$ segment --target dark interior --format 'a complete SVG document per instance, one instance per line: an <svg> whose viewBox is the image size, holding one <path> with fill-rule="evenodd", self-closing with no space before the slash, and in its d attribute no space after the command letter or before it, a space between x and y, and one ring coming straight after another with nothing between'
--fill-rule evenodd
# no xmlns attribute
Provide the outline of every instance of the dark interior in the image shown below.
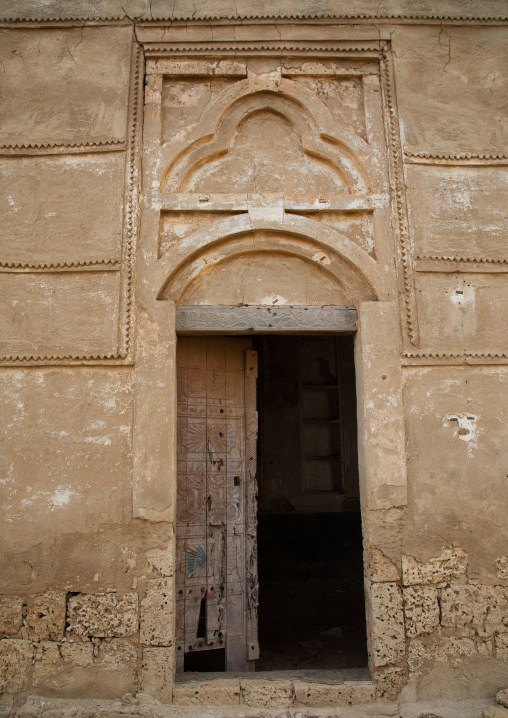
<svg viewBox="0 0 508 718"><path fill-rule="evenodd" d="M258 529L259 623L260 656L255 670L337 669L365 667L367 663L361 524L358 479L356 412L353 337L262 336L257 339L259 359L258 404L260 416L258 451L259 497Z"/></svg>

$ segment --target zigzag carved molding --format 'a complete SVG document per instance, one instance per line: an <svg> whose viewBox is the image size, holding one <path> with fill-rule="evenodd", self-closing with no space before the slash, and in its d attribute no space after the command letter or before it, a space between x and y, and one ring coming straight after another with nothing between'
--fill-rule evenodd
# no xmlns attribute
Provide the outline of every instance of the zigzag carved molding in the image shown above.
<svg viewBox="0 0 508 718"><path fill-rule="evenodd" d="M419 152L415 153L411 152L405 152L405 156L409 157L439 159L508 159L508 154L466 153L460 153L456 154L452 153L437 153Z"/></svg>
<svg viewBox="0 0 508 718"><path fill-rule="evenodd" d="M79 143L62 143L6 144L0 145L0 155L38 155L69 154L124 151L126 146L125 140L111 140L106 141Z"/></svg>
<svg viewBox="0 0 508 718"><path fill-rule="evenodd" d="M0 18L1 23L39 23L72 22L78 23L89 22L97 23L102 22L126 22L143 24L167 22L173 23L192 22L237 21L316 20L361 21L375 22L392 21L426 22L431 21L438 23L445 21L465 23L474 22L504 22L508 20L508 16L501 15L495 16L485 16L463 15L458 16L433 14L372 14L364 13L330 14L320 13L306 14L295 13L291 14L270 14L248 15L233 14L213 15L173 16L147 17L139 16L132 18L126 15L120 16L104 16L96 17L84 16L72 17L60 16L38 17L8 17Z"/></svg>
<svg viewBox="0 0 508 718"><path fill-rule="evenodd" d="M417 255L414 260L428 261L451 262L487 264L508 264L508 259L504 258L483 258L450 256L426 255Z"/></svg>
<svg viewBox="0 0 508 718"><path fill-rule="evenodd" d="M229 52L234 53L283 51L313 53L349 53L353 54L364 53L374 53L377 57L380 53L379 43L374 43L349 47L336 43L330 43L319 45L305 43L289 44L284 41L275 41L271 43L263 43L258 45L253 42L245 43L218 43L211 45L207 45L197 42L193 44L172 43L152 45L148 42L144 43L145 50L148 57L155 54L172 53L189 53L196 52L200 54L208 52Z"/></svg>
<svg viewBox="0 0 508 718"><path fill-rule="evenodd" d="M131 81L129 91L129 102L130 110L128 139L126 185L127 201L125 205L123 231L124 236L122 265L121 314L123 309L124 319L120 328L119 356L127 357L131 348L132 328L133 279L137 230L138 194L138 164L140 153L140 139L139 135L141 94L143 90L142 73L142 51L138 44L134 46L131 61Z"/></svg>
<svg viewBox="0 0 508 718"><path fill-rule="evenodd" d="M22 362L45 363L51 364L55 363L68 362L76 363L101 361L122 360L126 357L126 354L120 354L113 353L109 354L89 354L85 355L49 354L37 354L29 355L13 354L3 356L0 360L0 364L6 364Z"/></svg>
<svg viewBox="0 0 508 718"><path fill-rule="evenodd" d="M408 152L404 152L404 159L407 164L447 165L453 164L468 165L504 165L508 163L508 155L499 153L498 154L480 153L448 153Z"/></svg>
<svg viewBox="0 0 508 718"><path fill-rule="evenodd" d="M407 332L410 343L417 346L419 340L415 300L413 268L412 262L405 195L405 189L402 165L403 161L400 142L398 119L393 94L393 82L387 45L384 47L381 65L381 76L387 111L388 137L391 160L394 189L395 190L394 205L396 215L400 257L404 295L404 306Z"/></svg>
<svg viewBox="0 0 508 718"><path fill-rule="evenodd" d="M8 262L4 262L0 261L0 271L40 271L44 272L59 271L79 271L83 270L110 271L117 271L120 267L120 263L115 260L107 259L105 260L89 260L66 262L33 263L16 261Z"/></svg>
<svg viewBox="0 0 508 718"><path fill-rule="evenodd" d="M478 359L504 359L508 358L508 352L498 351L500 352L456 352L429 352L424 351L420 352L404 352L403 356L410 359L413 358L442 359L465 359L469 358Z"/></svg>

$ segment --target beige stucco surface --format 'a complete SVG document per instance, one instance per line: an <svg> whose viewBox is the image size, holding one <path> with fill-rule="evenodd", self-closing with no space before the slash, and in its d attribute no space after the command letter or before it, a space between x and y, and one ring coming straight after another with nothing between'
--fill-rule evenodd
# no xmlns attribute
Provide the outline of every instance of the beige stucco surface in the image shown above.
<svg viewBox="0 0 508 718"><path fill-rule="evenodd" d="M2 488L5 492L2 502L10 515L3 532L6 548L16 552L25 551L37 543L51 544L59 534L95 532L102 522L121 523L129 517L131 435L132 413L132 380L128 368L115 372L92 368L77 373L65 368L46 368L28 372L11 369L2 372L3 396L2 408L3 446L10 451L3 456L5 481ZM15 479L22 471L24 476L23 486L17 485Z"/></svg>
<svg viewBox="0 0 508 718"><path fill-rule="evenodd" d="M282 0L276 7L264 2L164 3L156 1L50 2L0 0L0 207L0 490L4 515L0 593L0 688L5 694L117 699L140 690L168 704L238 706L236 711L334 708L382 700L489 699L508 685L507 376L508 259L506 251L508 40L505 2L352 2ZM176 312L179 306L353 306L358 314L355 351L360 482L371 681L331 684L281 676L266 683L244 677L173 685L176 468Z"/></svg>
<svg viewBox="0 0 508 718"><path fill-rule="evenodd" d="M1 33L0 50L3 72L2 84L5 92L1 133L2 142L14 144L66 143L101 142L125 139L126 132L131 32L129 28L100 27L59 29L41 34L30 30L10 30L3 28Z"/></svg>
<svg viewBox="0 0 508 718"><path fill-rule="evenodd" d="M448 543L461 547L469 556L468 573L481 582L504 583L496 562L502 555L507 542L505 514L506 497L506 442L507 420L505 414L508 403L506 399L507 381L506 370L492 367L475 368L459 367L451 369L420 367L404 371L404 395L407 408L407 431L412 460L408 465L408 526L405 539L408 552L422 562L439 553L440 546ZM429 436L433 437L433 451L425 451ZM421 406L421 396L425 397L425 408Z"/></svg>
<svg viewBox="0 0 508 718"><path fill-rule="evenodd" d="M1 189L3 200L2 214L3 218L0 240L2 248L2 261L7 263L48 264L88 262L114 262L120 260L120 251L122 220L122 197L124 165L123 153L65 156L15 157L1 158Z"/></svg>
<svg viewBox="0 0 508 718"><path fill-rule="evenodd" d="M401 60L396 63L397 92L405 150L410 152L475 153L493 154L506 152L507 121L503 98L507 92L505 74L501 68L508 58L508 42L504 28L427 27L423 28L397 28L392 37L395 51Z"/></svg>

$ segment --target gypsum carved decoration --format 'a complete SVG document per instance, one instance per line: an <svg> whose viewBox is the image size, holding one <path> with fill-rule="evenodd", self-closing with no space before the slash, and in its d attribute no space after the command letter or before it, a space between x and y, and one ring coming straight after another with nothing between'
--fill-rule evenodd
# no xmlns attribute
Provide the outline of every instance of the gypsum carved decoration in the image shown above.
<svg viewBox="0 0 508 718"><path fill-rule="evenodd" d="M179 306L176 315L176 331L181 334L198 332L207 333L262 333L295 331L299 333L352 332L356 330L357 314L355 308L326 306L271 307L253 306L245 307L227 306L203 307Z"/></svg>

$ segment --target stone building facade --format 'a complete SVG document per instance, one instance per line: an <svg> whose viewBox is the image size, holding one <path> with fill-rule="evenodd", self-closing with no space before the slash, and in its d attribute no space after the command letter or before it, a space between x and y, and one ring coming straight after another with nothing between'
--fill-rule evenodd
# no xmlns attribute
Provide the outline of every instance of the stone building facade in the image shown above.
<svg viewBox="0 0 508 718"><path fill-rule="evenodd" d="M506 2L395 2L301 1L220 3L106 2L4 2L0 30L1 125L0 328L2 532L0 678L4 693L109 697L142 690L167 703L262 706L338 706L394 697L485 697L508 685L508 396L507 117L508 15ZM293 514L361 512L368 674L331 680L289 671L286 676L256 678L257 645L256 470L265 460L257 447L256 351L264 349L265 378L275 367L275 337L305 337L290 353L318 351L301 376L301 404L335 386L324 346L353 346L339 418L301 416L296 488L265 494L273 515L289 504ZM192 650L216 647L225 642L226 669L220 678L173 682ZM341 449L313 454L304 444L321 445L304 422L342 422ZM274 414L277 452L292 454L294 436Z"/></svg>

